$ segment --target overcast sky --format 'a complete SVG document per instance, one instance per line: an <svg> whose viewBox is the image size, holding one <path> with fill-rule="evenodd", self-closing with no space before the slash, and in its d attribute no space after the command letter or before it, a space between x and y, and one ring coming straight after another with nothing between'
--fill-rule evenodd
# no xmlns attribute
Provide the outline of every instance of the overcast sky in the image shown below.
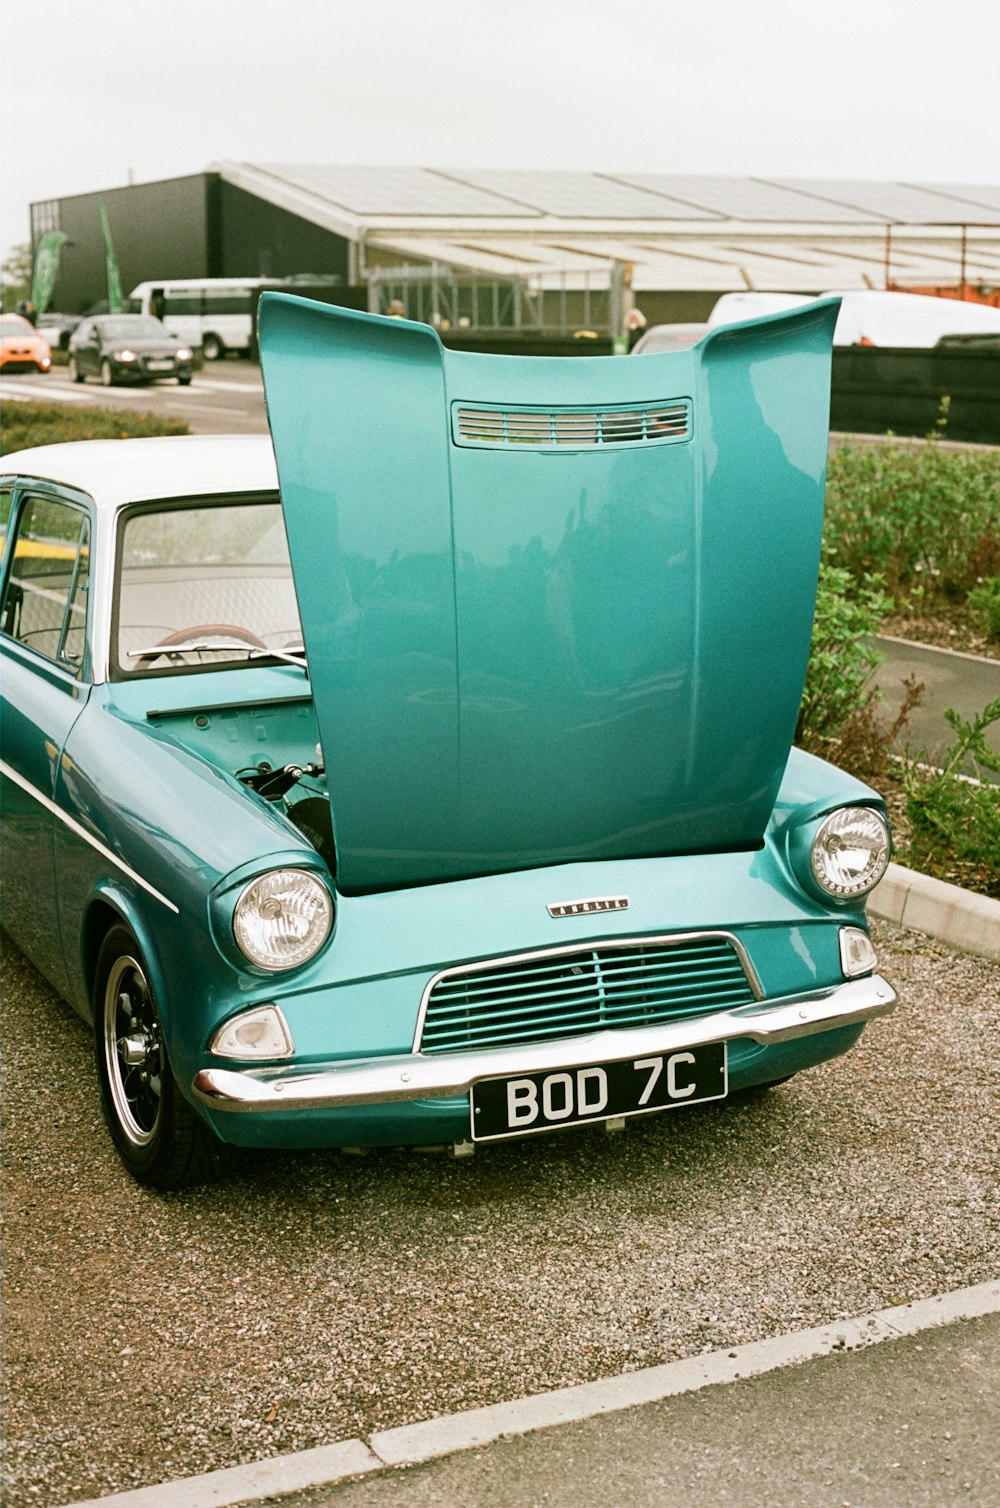
<svg viewBox="0 0 1000 1508"><path fill-rule="evenodd" d="M3 146L0 236L3 252L29 238L29 202L202 171L217 159L461 167L507 166L995 184L1000 178L1000 2L989 0L704 0L348 0L42 0L33 7L0 0L4 65L0 112Z"/></svg>

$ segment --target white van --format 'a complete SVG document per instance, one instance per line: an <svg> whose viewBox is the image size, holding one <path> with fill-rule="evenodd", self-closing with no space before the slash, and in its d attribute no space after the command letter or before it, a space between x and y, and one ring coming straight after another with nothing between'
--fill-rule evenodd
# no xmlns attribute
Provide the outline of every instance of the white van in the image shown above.
<svg viewBox="0 0 1000 1508"><path fill-rule="evenodd" d="M217 360L232 351L247 355L251 344L254 295L269 279L255 278L219 278L156 280L142 282L133 289L130 298L130 309L159 318L168 328L189 344L201 347L205 361Z"/></svg>
<svg viewBox="0 0 1000 1508"><path fill-rule="evenodd" d="M872 290L831 291L822 297L837 296L843 300L834 335L834 346L870 345L880 347L924 348L936 346L944 337L978 335L1000 337L1000 309L967 301L899 292ZM722 295L707 318L709 327L732 323L801 306L812 301L809 295L741 292Z"/></svg>

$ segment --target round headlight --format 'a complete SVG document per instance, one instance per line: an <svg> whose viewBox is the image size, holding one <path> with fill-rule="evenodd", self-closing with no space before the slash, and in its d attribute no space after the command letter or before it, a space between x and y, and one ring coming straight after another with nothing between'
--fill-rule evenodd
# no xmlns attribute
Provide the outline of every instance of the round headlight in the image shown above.
<svg viewBox="0 0 1000 1508"><path fill-rule="evenodd" d="M333 918L333 903L325 886L313 875L304 870L280 869L260 877L245 888L236 905L233 924L236 941L246 957L263 969L280 970L295 967L309 960L322 946L329 934Z"/></svg>
<svg viewBox="0 0 1000 1508"><path fill-rule="evenodd" d="M882 877L889 862L890 838L886 823L876 811L862 807L845 807L833 813L823 821L812 843L811 866L814 879L826 893L839 898L853 898L868 893Z"/></svg>

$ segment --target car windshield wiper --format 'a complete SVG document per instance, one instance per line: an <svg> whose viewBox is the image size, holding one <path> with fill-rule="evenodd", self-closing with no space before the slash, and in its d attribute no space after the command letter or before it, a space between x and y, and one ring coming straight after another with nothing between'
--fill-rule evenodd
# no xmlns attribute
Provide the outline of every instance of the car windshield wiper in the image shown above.
<svg viewBox="0 0 1000 1508"><path fill-rule="evenodd" d="M210 642L195 639L172 645L164 644L127 650L128 658L135 660L152 660L180 653L237 653L248 659L275 659L302 669L308 676L308 665L304 655L267 647L259 648L239 640L230 641L214 639Z"/></svg>

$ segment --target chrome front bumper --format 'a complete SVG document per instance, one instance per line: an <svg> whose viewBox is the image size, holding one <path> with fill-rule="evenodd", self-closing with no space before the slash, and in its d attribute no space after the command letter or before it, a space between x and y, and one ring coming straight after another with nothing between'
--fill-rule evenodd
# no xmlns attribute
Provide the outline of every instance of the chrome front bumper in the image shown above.
<svg viewBox="0 0 1000 1508"><path fill-rule="evenodd" d="M256 1068L208 1068L200 1070L193 1081L194 1096L217 1111L253 1112L313 1110L452 1097L467 1094L475 1082L488 1079L553 1071L676 1052L700 1045L746 1038L767 1046L868 1021L893 1010L897 994L883 977L875 975L837 986L647 1028L602 1031L549 1042L436 1056L413 1054L321 1064L305 1069L300 1066Z"/></svg>

